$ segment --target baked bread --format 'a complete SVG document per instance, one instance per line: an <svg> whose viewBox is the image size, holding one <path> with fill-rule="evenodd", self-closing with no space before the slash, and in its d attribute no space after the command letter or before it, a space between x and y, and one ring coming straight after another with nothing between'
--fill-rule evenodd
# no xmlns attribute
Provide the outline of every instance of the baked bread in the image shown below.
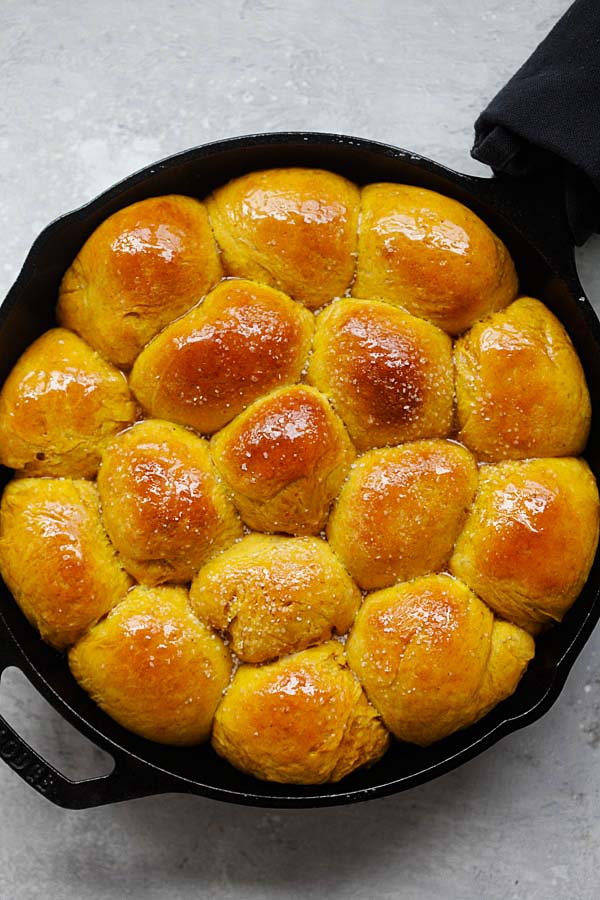
<svg viewBox="0 0 600 900"><path fill-rule="evenodd" d="M542 625L561 620L580 592L586 580L594 558L598 539L599 502L596 482L587 464L579 459L562 458L519 461L486 466L481 469L477 495L464 529L457 541L450 565L451 571L465 581L498 615L534 632Z"/></svg>
<svg viewBox="0 0 600 900"><path fill-rule="evenodd" d="M476 325L458 341L455 348L458 436L481 460L493 462L505 459L577 455L583 451L588 437L591 414L591 403L581 363L563 326L539 300L523 296L505 310Z"/></svg>
<svg viewBox="0 0 600 900"><path fill-rule="evenodd" d="M124 598L131 584L101 524L97 487L89 481L64 478L23 478L11 481L4 491L0 508L0 572L4 581L29 621L40 633L43 639L57 649L62 650L69 647L93 624Z"/></svg>
<svg viewBox="0 0 600 900"><path fill-rule="evenodd" d="M400 740L426 746L474 723L499 702L513 693L534 651L534 642L530 635L515 625L497 620L483 602L462 583L446 574L426 576L373 593L366 599L358 613L346 645L348 661L363 685L370 700L380 713L387 728Z"/></svg>
<svg viewBox="0 0 600 900"><path fill-rule="evenodd" d="M319 533L325 524L332 500L336 497L356 453L343 425L320 393L311 387L298 385L278 390L257 401L211 439L211 450L216 466L233 493L234 501L245 523L252 529L269 532L276 531L299 535Z"/></svg>
<svg viewBox="0 0 600 900"><path fill-rule="evenodd" d="M64 328L55 328L42 335L24 353L11 371L0 392L0 463L24 474L92 478L96 475L102 451L115 434L134 421L136 409L123 374L104 360L76 335Z"/></svg>
<svg viewBox="0 0 600 900"><path fill-rule="evenodd" d="M156 587L136 586L109 615L87 633L69 652L69 665L74 676L81 686L106 713L130 731L155 742L181 746L201 743L209 738L215 711L230 677L232 666L231 656L222 640L194 616L190 609L187 591L181 587Z"/></svg>
<svg viewBox="0 0 600 900"><path fill-rule="evenodd" d="M221 264L204 205L195 199L177 195L148 198L118 211L104 221L87 240L63 278L57 311L59 322L79 334L110 361L123 368L129 368L144 345L168 323L194 306L221 277Z"/></svg>
<svg viewBox="0 0 600 900"><path fill-rule="evenodd" d="M307 380L327 396L346 425L357 450L427 438L445 437L450 433L453 422L454 387L451 339L435 326L388 304L375 301L344 299L329 306L319 315Z"/></svg>
<svg viewBox="0 0 600 900"><path fill-rule="evenodd" d="M216 714L212 738L213 746L218 753L238 768L261 779L285 783L314 784L337 781L361 765L372 764L384 754L390 739L375 710L369 703L356 679L348 668L342 647L336 642L330 642L262 666L240 665Z"/></svg>
<svg viewBox="0 0 600 900"><path fill-rule="evenodd" d="M379 298L401 306L410 313L427 319L453 335L460 334L474 323L511 302L517 294L518 283L514 264L504 244L479 217L459 202L435 192L415 186L382 183L365 186L361 195L361 225L359 239L357 273L352 289L352 296L363 298Z"/></svg>
<svg viewBox="0 0 600 900"><path fill-rule="evenodd" d="M384 754L390 737L424 746L469 726L514 691L535 650L532 634L563 617L585 582L598 542L598 490L589 466L579 459L589 432L590 404L583 369L562 326L539 300L517 297L516 269L505 246L475 214L454 200L415 186L376 183L359 189L337 173L293 168L249 173L217 189L204 201L180 196L152 197L114 213L91 235L63 279L57 312L64 326L44 335L22 356L0 392L0 460L22 475L71 477L18 478L9 484L0 506L0 567L9 588L44 639L69 653L70 668L82 687L121 725L152 741L183 746L209 740L226 761L259 778L303 785L337 780Z"/></svg>
<svg viewBox="0 0 600 900"><path fill-rule="evenodd" d="M98 477L98 484L105 527L126 569L140 582L150 584L189 582L195 573L210 557L229 546L243 531L233 506L212 464L207 442L177 425L159 420L143 420L119 435L104 453Z"/></svg>
<svg viewBox="0 0 600 900"><path fill-rule="evenodd" d="M284 537L276 535L250 534L206 564L195 577L190 592L192 608L200 618L227 635L230 646L240 660L252 663L261 663L327 640L335 634L342 635L349 629L361 601L359 590L326 542L316 537Z"/></svg>
<svg viewBox="0 0 600 900"><path fill-rule="evenodd" d="M328 540L360 587L367 590L389 586L399 580L406 581L420 575L441 570L447 565L456 539L462 527L477 485L477 467L471 454L458 444L443 439L410 443L397 447L369 451L359 458L342 488L327 527Z"/></svg>
<svg viewBox="0 0 600 900"><path fill-rule="evenodd" d="M316 309L347 290L354 276L359 208L359 191L351 182L331 172L316 169L288 168L253 172L232 181L215 191L206 201L212 226L221 251L226 273L272 285L312 309Z"/></svg>
<svg viewBox="0 0 600 900"><path fill-rule="evenodd" d="M274 388L298 381L307 360L314 328L313 315L285 295L269 287L242 280L225 280L207 295L203 303L167 327L142 351L131 372L130 384L140 404L151 415L191 426L200 433L210 434L222 427L255 400Z"/></svg>

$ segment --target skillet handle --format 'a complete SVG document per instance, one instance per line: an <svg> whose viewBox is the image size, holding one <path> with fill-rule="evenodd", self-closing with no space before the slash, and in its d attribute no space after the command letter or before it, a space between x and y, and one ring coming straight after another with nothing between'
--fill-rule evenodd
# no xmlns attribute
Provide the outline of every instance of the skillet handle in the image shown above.
<svg viewBox="0 0 600 900"><path fill-rule="evenodd" d="M580 246L592 233L600 230L600 162L598 132L598 110L600 102L600 14L597 0L576 0L529 58L491 101L475 122L475 142L471 152L476 159L491 166L496 174L502 173L521 181L537 176L546 179L558 178L562 184L562 204L566 209L572 242ZM539 210L545 217L549 204L543 198Z"/></svg>
<svg viewBox="0 0 600 900"><path fill-rule="evenodd" d="M0 714L0 758L18 775L41 795L60 807L72 809L84 809L161 793L182 791L182 784L166 774L157 772L139 761L135 768L126 760L113 755L115 766L112 772L105 776L76 781L67 778L34 750ZM11 646L0 615L0 678L6 667L16 666L23 672L23 667Z"/></svg>

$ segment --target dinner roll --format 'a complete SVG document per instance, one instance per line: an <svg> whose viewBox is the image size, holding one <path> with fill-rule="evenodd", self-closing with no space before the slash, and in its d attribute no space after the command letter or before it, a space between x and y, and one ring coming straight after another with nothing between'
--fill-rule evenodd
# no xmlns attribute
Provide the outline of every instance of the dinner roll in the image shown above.
<svg viewBox="0 0 600 900"><path fill-rule="evenodd" d="M355 446L360 450L424 438L448 436L452 426L454 389L451 339L446 334L434 326L387 304L376 301L344 299L327 307L319 316L307 380L330 398L347 427Z"/></svg>
<svg viewBox="0 0 600 900"><path fill-rule="evenodd" d="M95 485L85 480L42 478L24 478L10 482L4 491L0 508L0 572L8 588L31 624L36 627L45 641L60 650L72 645L87 629L125 596L131 581L121 566L101 524L98 494Z"/></svg>
<svg viewBox="0 0 600 900"><path fill-rule="evenodd" d="M226 280L218 285L200 305L167 327L143 350L132 369L130 384L141 405L152 415L188 425L205 434L215 432L260 396L274 388L299 380L309 352L314 325L312 314L285 295L269 287L242 280Z"/></svg>
<svg viewBox="0 0 600 900"><path fill-rule="evenodd" d="M195 572L213 555L228 546L242 534L242 528L233 506L211 463L208 443L180 426L158 420L144 420L119 435L104 453L98 477L104 525L127 570L139 581L149 584L190 581Z"/></svg>
<svg viewBox="0 0 600 900"><path fill-rule="evenodd" d="M459 438L483 461L537 457L578 455L585 446L590 428L591 403L581 363L564 328L543 303L528 297L523 297L485 322L476 325L457 343L455 348L457 407Z"/></svg>
<svg viewBox="0 0 600 900"><path fill-rule="evenodd" d="M466 727L465 738L446 741L450 750L466 746L516 712L545 660L541 659L512 700L478 727L470 727L515 690L534 653L534 636L563 617L584 587L599 542L600 500L593 473L581 459L590 429L590 398L582 365L562 325L539 300L519 296L515 267L506 246L475 213L456 200L416 186L380 182L360 188L336 173L305 168L276 168L245 174L215 189L204 202L177 194L150 198L116 211L93 232L62 279L55 327L33 343L16 364L0 391L0 470L16 472L0 502L0 573L32 625L59 651L67 650L74 677L107 714L141 738L182 747L211 739L223 774L231 765L262 780L305 785L333 782L381 758L393 734L406 743L382 769L384 780L402 775L403 758ZM585 611L590 584L565 622L566 633ZM445 751L420 751L426 763ZM190 760L213 751L182 751Z"/></svg>
<svg viewBox="0 0 600 900"><path fill-rule="evenodd" d="M331 409L326 399L314 388L302 384L278 390L256 402L212 438L211 447L214 461L222 476L233 492L234 501L244 521L250 528L260 531L280 531L292 534L316 534L323 528L332 501L338 493L355 455L354 448L341 421Z"/></svg>
<svg viewBox="0 0 600 900"><path fill-rule="evenodd" d="M453 442L442 440L432 440L411 443L397 447L369 451L356 462L341 490L327 527L328 540L358 584L366 590L383 587L443 568L448 562L456 539L463 525L477 485L477 469L474 459L465 448Z"/></svg>
<svg viewBox="0 0 600 900"><path fill-rule="evenodd" d="M228 274L264 282L285 292L314 310L347 290L354 276L359 205L359 192L355 185L336 174L322 170L301 168L283 168L250 173L234 180L214 192L206 201L213 229L222 252L223 263Z"/></svg>
<svg viewBox="0 0 600 900"><path fill-rule="evenodd" d="M56 328L47 332L31 344L14 366L0 392L0 463L28 475L47 475L91 478L95 476L103 449L115 434L135 420L136 409L123 374L105 361L74 333L62 328Z"/></svg>
<svg viewBox="0 0 600 900"><path fill-rule="evenodd" d="M460 577L500 616L534 632L543 624L561 620L582 589L593 561L598 540L599 501L595 479L586 463L578 459L562 458L509 462L481 467L478 494L463 531L456 543L450 566L453 573Z"/></svg>
<svg viewBox="0 0 600 900"><path fill-rule="evenodd" d="M77 332L108 359L120 367L129 368L142 347L169 322L195 305L222 275L219 257L204 205L195 199L176 195L149 198L123 208L106 219L87 240L64 277L61 285L57 313L60 323Z"/></svg>
<svg viewBox="0 0 600 900"><path fill-rule="evenodd" d="M232 649L244 662L259 663L329 639L333 633L344 634L350 626L361 600L361 593L325 541L314 537L284 537L271 535L251 534L207 563L196 576L191 586L190 597L193 609L199 617L227 635Z"/></svg>
<svg viewBox="0 0 600 900"><path fill-rule="evenodd" d="M474 723L499 702L513 693L535 650L532 637L515 625L496 620L486 605L462 583L446 574L424 576L368 596L358 613L346 645L348 660L388 729L400 740L426 746Z"/></svg>
<svg viewBox="0 0 600 900"><path fill-rule="evenodd" d="M243 665L239 667L225 696L216 713L212 741L215 750L236 767L260 779L285 783L314 784L337 781L360 766L371 764L380 758L388 747L389 737L376 712L368 702L357 680L348 668L341 644L332 641L266 665L258 666Z"/></svg>
<svg viewBox="0 0 600 900"><path fill-rule="evenodd" d="M184 588L136 586L110 614L83 637L69 653L69 666L78 683L105 712L125 728L149 740L169 745L192 745L208 740L215 711L230 677L232 666L231 657L221 638L195 617L189 607L188 595Z"/></svg>
<svg viewBox="0 0 600 900"><path fill-rule="evenodd" d="M517 276L513 262L505 246L480 218L456 200L416 186L382 183L366 185L362 191L357 276L352 288L354 297L379 298L401 306L412 314L429 320L451 334L459 334L479 319L507 305L517 294Z"/></svg>

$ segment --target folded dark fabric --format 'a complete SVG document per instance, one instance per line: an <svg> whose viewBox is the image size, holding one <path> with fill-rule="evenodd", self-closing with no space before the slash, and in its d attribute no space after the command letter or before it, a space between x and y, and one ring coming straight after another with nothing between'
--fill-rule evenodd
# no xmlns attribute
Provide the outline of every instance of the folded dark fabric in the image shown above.
<svg viewBox="0 0 600 900"><path fill-rule="evenodd" d="M557 173L563 179L566 195L566 206L574 239L577 244L583 243L592 232L600 231L600 0L576 0L533 54L490 103L475 123L475 142L471 152L473 157L491 166L495 172L516 176L524 176L537 172Z"/></svg>

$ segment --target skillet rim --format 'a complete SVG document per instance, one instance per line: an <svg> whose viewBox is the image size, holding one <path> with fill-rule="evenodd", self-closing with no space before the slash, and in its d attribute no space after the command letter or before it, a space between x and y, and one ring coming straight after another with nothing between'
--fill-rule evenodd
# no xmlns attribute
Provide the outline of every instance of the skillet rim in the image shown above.
<svg viewBox="0 0 600 900"><path fill-rule="evenodd" d="M305 807L343 805L403 791L442 775L478 755L504 737L540 718L558 698L572 667L600 616L600 573L592 571L586 586L588 608L581 612L552 671L546 688L529 708L502 717L490 714L481 721L490 726L471 740L459 741L477 726L458 733L457 749L450 750L444 758L398 778L350 788L351 777L331 786L271 785L243 775L250 787L244 790L212 785L169 770L131 750L101 731L60 694L36 665L36 654L27 650L0 607L0 670L15 664L63 717L117 760L112 775L80 782L70 782L37 757L59 780L57 789L44 792L59 805L81 808L145 795L173 792L193 793L238 804L272 807ZM213 142L174 154L125 178L85 204L55 219L37 236L14 283L0 309L0 337L14 307L28 290L40 261L67 224L82 224L102 212L102 218L131 201L126 196L147 185L146 197L152 195L151 183L179 167L217 159L229 153L284 149L289 156L307 149L336 148L347 155L362 153L408 165L418 173L453 186L452 196L472 201L477 213L482 206L491 208L499 219L503 219L567 286L581 314L583 326L600 359L600 324L577 276L573 249L561 200L561 185L558 179L520 180L481 177L459 173L430 159L391 145L345 135L314 132L284 132L247 135ZM3 751L3 737L0 730L0 755L12 764ZM545 217L539 217L539 204L544 204ZM72 790L61 788L61 780L73 786ZM283 160L282 165L302 165ZM254 164L238 173L258 168ZM366 774L377 773L377 765ZM41 787L28 778L33 787Z"/></svg>

